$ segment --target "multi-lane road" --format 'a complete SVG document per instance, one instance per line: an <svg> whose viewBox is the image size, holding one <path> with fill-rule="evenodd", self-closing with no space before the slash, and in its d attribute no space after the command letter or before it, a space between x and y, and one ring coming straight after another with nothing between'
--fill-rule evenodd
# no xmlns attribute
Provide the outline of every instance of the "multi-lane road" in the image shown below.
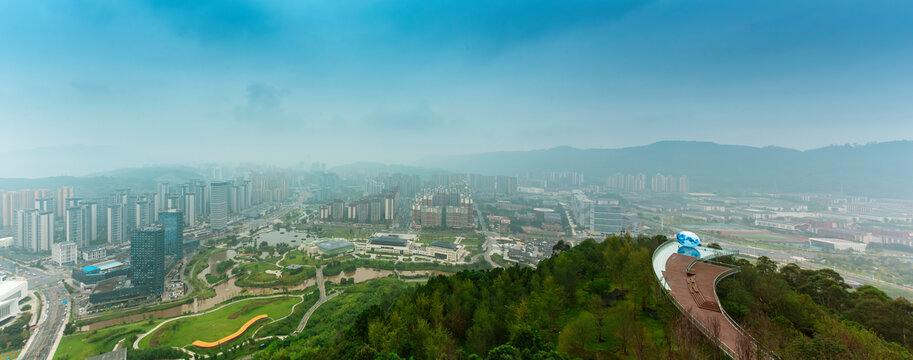
<svg viewBox="0 0 913 360"><path fill-rule="evenodd" d="M69 317L69 296L61 282L66 277L63 270L55 269L47 271L26 267L12 262L5 258L0 258L0 267L11 272L16 275L25 278L30 293L40 292L42 301L40 313L35 315L39 317L36 329L32 332L20 357L22 359L51 359L56 349L66 323Z"/></svg>
<svg viewBox="0 0 913 360"><path fill-rule="evenodd" d="M47 312L43 322L39 323L36 330L31 335L31 342L22 354L22 359L51 359L58 345L64 328L69 317L69 307L62 302L68 301L69 297L63 286L59 284L42 290L42 295L46 300L41 310Z"/></svg>

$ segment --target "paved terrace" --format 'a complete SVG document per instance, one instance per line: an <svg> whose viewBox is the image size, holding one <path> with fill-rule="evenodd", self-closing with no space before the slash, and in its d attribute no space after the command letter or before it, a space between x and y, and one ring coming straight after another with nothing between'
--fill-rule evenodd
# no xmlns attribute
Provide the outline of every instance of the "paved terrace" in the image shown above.
<svg viewBox="0 0 913 360"><path fill-rule="evenodd" d="M696 257L677 253L678 245L674 240L660 246L654 254L654 269L661 284L675 303L704 334L717 343L730 356L737 359L756 359L754 342L737 327L720 306L715 287L719 279L737 272L737 269L701 262L707 259L719 256L730 255L734 253L705 248L696 248L702 257Z"/></svg>

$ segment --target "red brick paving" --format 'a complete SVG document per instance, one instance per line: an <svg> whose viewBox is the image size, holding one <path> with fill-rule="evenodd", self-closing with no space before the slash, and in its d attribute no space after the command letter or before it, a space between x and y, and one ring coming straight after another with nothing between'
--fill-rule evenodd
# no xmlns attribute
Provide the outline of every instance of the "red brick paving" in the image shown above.
<svg viewBox="0 0 913 360"><path fill-rule="evenodd" d="M708 336L714 336L729 350L730 354L740 354L747 353L740 348L746 344L752 344L738 328L733 325L721 311L715 291L715 283L717 278L730 268L700 262L695 257L679 254L672 254L667 260L663 275L670 289L670 294L681 306L684 311L691 315L692 319L709 332Z"/></svg>

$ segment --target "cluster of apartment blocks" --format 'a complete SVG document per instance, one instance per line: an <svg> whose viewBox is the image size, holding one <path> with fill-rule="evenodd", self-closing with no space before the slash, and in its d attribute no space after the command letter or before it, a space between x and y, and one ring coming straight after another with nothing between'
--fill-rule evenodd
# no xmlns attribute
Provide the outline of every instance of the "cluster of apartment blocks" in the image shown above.
<svg viewBox="0 0 913 360"><path fill-rule="evenodd" d="M72 242L80 249L88 249L94 244L102 243L117 244L128 241L133 229L158 223L160 214L172 210L180 211L184 225L191 227L197 226L201 214L209 214L213 229L218 230L226 228L229 214L245 210L264 197L271 200L274 196L253 196L261 192L252 190L253 186L264 183L250 180L239 180L232 182L208 182L196 180L178 185L165 183L159 184L155 193L132 194L130 189L118 189L109 196L92 199L77 198L72 187L57 188L56 195L48 189L9 191L0 191L0 217L3 228L13 230L15 246L32 251L51 251L54 244L59 241ZM63 228L63 238L59 239L54 235L57 226ZM288 195L288 191L279 188L277 196Z"/></svg>
<svg viewBox="0 0 913 360"><path fill-rule="evenodd" d="M414 227L419 229L426 228L470 228L475 227L473 203L473 199L469 188L465 186L456 186L444 187L426 188L422 194L417 195L413 203L412 214L412 222Z"/></svg>
<svg viewBox="0 0 913 360"><path fill-rule="evenodd" d="M350 202L346 203L341 199L336 199L332 202L321 206L319 211L320 219L326 221L332 221L362 223L391 223L395 220L396 206L396 189L379 195L374 195Z"/></svg>
<svg viewBox="0 0 913 360"><path fill-rule="evenodd" d="M679 176L671 176L658 173L650 178L649 183L645 174L624 174L618 173L608 178L607 183L607 188L635 192L644 192L648 189L653 192L661 192L686 193L690 191L690 181L689 177L685 175Z"/></svg>

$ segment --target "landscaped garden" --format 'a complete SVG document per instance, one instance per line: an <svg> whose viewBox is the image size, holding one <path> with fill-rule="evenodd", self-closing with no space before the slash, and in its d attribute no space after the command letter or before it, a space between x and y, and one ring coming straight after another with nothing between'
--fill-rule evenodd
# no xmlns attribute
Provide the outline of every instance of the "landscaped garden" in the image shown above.
<svg viewBox="0 0 913 360"><path fill-rule="evenodd" d="M141 348L150 348L166 346L184 347L197 340L206 341L215 341L233 333L252 318L261 314L266 314L269 318L268 322L261 323L248 330L240 339L244 339L257 328L277 319L282 318L291 313L293 306L302 300L297 296L284 296L274 298L247 300L240 301L213 312L203 315L170 321L151 334L143 338L140 343Z"/></svg>
<svg viewBox="0 0 913 360"><path fill-rule="evenodd" d="M141 334L152 328L164 320L153 320L151 321L145 321L124 325L113 326L99 330L77 333L63 337L55 354L53 359L66 360L71 360L84 359L93 356L112 351L115 345L123 339L125 339L121 346L132 346L132 342Z"/></svg>

